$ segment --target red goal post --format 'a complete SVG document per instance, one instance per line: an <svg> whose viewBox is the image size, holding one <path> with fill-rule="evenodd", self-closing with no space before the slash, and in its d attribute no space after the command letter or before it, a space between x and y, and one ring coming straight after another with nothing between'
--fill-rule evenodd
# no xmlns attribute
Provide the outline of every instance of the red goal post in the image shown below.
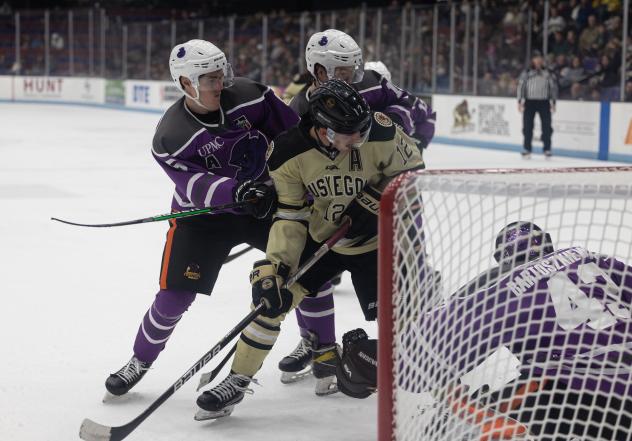
<svg viewBox="0 0 632 441"><path fill-rule="evenodd" d="M411 256L402 258L397 236L402 234L401 219L407 216L410 224L411 213L406 213L413 206L422 207L424 218L433 216L435 211L446 214L446 220L434 219L435 231L424 231L423 245L435 245L428 255L438 261L454 259L454 247L447 243L452 239L464 240L466 252L475 256L463 256L462 262L481 261L488 266L493 246L493 231L499 231L499 227L518 220L532 221L529 216L535 217L545 230L551 229L565 246L578 245L588 246L601 245L606 249L595 250L617 256L632 265L632 167L603 167L500 169L473 169L425 170L403 174L394 179L382 195L380 207L378 261L379 306L378 319L379 330L378 367L378 441L431 440L414 431L425 423L399 437L396 414L403 411L397 408L397 372L404 370L402 359L395 363L394 344L398 327L395 316L395 303L405 295L414 296L415 292L398 292L397 286L418 286L402 282L402 274L413 271L404 267ZM441 226L452 227L459 224L465 232L471 222L469 211L459 212L463 204L485 221L476 220L474 228L482 230L486 233L470 243L457 234L443 236ZM447 280L449 287L455 286L468 281L466 276L479 273L481 268L473 264L471 269L455 271L466 280ZM435 210L448 199L442 195L433 200L433 192L442 193L442 186L460 196L454 200L454 205L441 206L441 210ZM441 274L442 278L449 279L452 275L450 271ZM447 220L451 212L455 219ZM417 226L420 234L423 226Z"/></svg>

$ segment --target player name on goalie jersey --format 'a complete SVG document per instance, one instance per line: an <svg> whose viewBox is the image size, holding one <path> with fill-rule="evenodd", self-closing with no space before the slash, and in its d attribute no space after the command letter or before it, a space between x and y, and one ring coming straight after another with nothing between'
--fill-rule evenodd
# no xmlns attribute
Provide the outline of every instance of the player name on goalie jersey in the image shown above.
<svg viewBox="0 0 632 441"><path fill-rule="evenodd" d="M486 358L495 356L498 350L504 350L516 363L503 364L508 384L518 378L547 377L560 379L572 389L599 391L607 394L615 392L620 398L632 394L632 267L611 257L592 252L581 247L560 250L502 274L490 285L473 290L463 289L458 292L471 292L466 295L457 294L438 307L421 316L417 330L423 330L436 354L453 368L453 374L467 385L469 373L481 370ZM491 381L486 375L478 378Z"/></svg>
<svg viewBox="0 0 632 441"><path fill-rule="evenodd" d="M268 244L268 255L275 262L282 261L289 265L296 264L302 250L302 243L296 240L301 237L305 228L300 222L308 223L310 236L317 242L325 241L338 228L341 218L347 207L369 184L379 190L394 176L404 171L424 168L422 156L413 139L408 136L383 113L374 112L373 123L367 140L362 146L344 153L321 147L309 134L311 124L308 119L302 120L300 124L275 139L273 149L269 153L268 166L278 194L279 206ZM360 254L376 249L377 241L374 237L355 240L342 240L333 250L342 254ZM308 191L314 199L311 209L307 203Z"/></svg>
<svg viewBox="0 0 632 441"><path fill-rule="evenodd" d="M548 258L543 258L535 264L523 270L507 282L507 287L517 296L523 295L526 291L534 286L539 280L552 274L588 256L598 257L599 256L582 248L571 248L573 249L564 250L552 255Z"/></svg>

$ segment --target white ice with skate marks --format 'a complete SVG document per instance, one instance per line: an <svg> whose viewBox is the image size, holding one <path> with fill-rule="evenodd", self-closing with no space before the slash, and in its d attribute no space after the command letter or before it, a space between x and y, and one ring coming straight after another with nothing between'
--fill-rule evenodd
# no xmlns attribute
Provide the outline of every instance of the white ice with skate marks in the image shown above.
<svg viewBox="0 0 632 441"><path fill-rule="evenodd" d="M0 439L5 440L54 441L78 439L79 426L86 416L101 424L123 425L143 411L248 312L250 297L248 272L260 253L252 252L222 268L213 297L200 296L183 318L162 355L126 401L102 404L105 378L129 359L136 331L155 294L167 224L161 223L106 229L77 228L49 221L51 216L87 222L103 222L133 219L168 212L173 185L151 157L150 144L159 115L59 105L0 104L3 125L0 134L0 198L2 203L0 260L3 312L0 324L2 359L0 363ZM357 401L339 394L316 398L313 378L291 385L280 384L277 362L294 348L299 339L293 313L284 324L279 340L257 377L262 386L252 385L255 393L246 397L230 417L213 422L194 422L197 376L189 381L127 438L131 440L172 441L311 441L317 439L360 441L376 438L376 396ZM424 153L429 168L593 165L599 162L554 157L546 162L539 154L529 161L520 160L519 154L440 145L436 144ZM348 330L363 326L371 337L377 334L376 324L364 321L347 274L335 294L338 339ZM216 357L202 371L211 370L218 361ZM227 366L216 381L225 378Z"/></svg>

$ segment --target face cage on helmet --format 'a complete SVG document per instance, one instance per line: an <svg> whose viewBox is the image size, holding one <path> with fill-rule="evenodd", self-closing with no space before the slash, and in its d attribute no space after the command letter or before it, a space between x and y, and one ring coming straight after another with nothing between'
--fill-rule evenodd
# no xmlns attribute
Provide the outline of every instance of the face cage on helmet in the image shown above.
<svg viewBox="0 0 632 441"><path fill-rule="evenodd" d="M347 65L338 65L334 67L326 67L327 76L329 80L334 79L339 79L349 83L350 84L354 84L362 81L364 74L364 66L355 64L351 66ZM347 81L342 78L338 78L335 71L339 68L354 68L353 73L350 81Z"/></svg>
<svg viewBox="0 0 632 441"><path fill-rule="evenodd" d="M342 133L336 132L330 128L326 127L326 137L330 143L334 144L335 140L339 140L342 144L351 146L351 148L358 149L365 143L368 138L370 131L372 119L369 119L367 124L362 128L358 131L350 133ZM353 134L360 132L360 140L354 143L350 143L348 142L351 138Z"/></svg>
<svg viewBox="0 0 632 441"><path fill-rule="evenodd" d="M192 85L198 93L199 98L199 91L214 90L212 89L200 88L200 83L199 78L203 75L221 70L222 70L224 74L223 83L223 87L226 88L232 86L234 83L234 75L231 64L227 63L225 69L219 69L211 71L198 73L194 78L190 78Z"/></svg>

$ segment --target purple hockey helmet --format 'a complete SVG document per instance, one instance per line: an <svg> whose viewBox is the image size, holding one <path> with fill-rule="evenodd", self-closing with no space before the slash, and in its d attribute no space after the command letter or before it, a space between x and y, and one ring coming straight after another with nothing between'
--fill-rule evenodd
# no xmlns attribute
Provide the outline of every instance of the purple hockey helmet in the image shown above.
<svg viewBox="0 0 632 441"><path fill-rule="evenodd" d="M495 248L494 257L497 262L510 263L517 265L537 259L554 251L553 244L550 235L546 233L538 226L532 222L522 221L518 221L509 224L498 233L495 243Z"/></svg>

